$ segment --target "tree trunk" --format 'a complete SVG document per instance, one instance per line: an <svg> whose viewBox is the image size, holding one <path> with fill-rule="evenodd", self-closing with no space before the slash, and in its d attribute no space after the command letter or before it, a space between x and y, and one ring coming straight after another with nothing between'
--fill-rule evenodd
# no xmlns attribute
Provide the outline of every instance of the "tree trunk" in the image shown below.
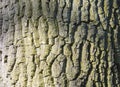
<svg viewBox="0 0 120 87"><path fill-rule="evenodd" d="M1 67L0 69L1 73L0 80L0 87L120 87L120 26L120 0L0 0L0 62Z"/></svg>

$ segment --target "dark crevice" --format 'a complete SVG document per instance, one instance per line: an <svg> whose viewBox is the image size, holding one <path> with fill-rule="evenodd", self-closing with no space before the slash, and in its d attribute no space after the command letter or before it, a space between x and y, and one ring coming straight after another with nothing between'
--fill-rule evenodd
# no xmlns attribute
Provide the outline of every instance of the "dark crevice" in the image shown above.
<svg viewBox="0 0 120 87"><path fill-rule="evenodd" d="M8 61L8 55L5 55L4 59L4 63L7 63Z"/></svg>
<svg viewBox="0 0 120 87"><path fill-rule="evenodd" d="M82 56L83 44L82 42L79 47L79 62L81 63ZM82 72L80 71L78 76L80 76L80 73ZM81 70L81 66L79 66L80 70Z"/></svg>

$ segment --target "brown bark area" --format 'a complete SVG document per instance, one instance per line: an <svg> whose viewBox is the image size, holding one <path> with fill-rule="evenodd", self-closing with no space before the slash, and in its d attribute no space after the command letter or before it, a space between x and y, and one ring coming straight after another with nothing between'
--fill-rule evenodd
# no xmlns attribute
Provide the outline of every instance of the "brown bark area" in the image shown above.
<svg viewBox="0 0 120 87"><path fill-rule="evenodd" d="M3 0L0 4L0 12L2 9L2 15L0 14L0 29L1 33L0 38L0 50L2 61L2 71L3 87L120 87L120 44L120 0Z"/></svg>

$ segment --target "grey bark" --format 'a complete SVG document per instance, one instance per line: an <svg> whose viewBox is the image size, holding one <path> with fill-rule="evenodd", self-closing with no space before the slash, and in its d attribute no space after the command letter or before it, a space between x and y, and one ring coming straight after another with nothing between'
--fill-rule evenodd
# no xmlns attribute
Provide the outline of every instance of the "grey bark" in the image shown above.
<svg viewBox="0 0 120 87"><path fill-rule="evenodd" d="M0 3L0 62L1 67L0 70L1 71L0 78L0 87L120 87L120 26L120 0L1 0Z"/></svg>

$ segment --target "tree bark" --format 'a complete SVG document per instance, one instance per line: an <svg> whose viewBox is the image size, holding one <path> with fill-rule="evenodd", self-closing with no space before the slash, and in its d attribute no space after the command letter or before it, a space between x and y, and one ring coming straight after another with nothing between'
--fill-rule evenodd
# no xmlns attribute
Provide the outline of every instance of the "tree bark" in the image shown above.
<svg viewBox="0 0 120 87"><path fill-rule="evenodd" d="M0 60L1 70L0 83L1 87L120 87L120 26L120 0L0 0Z"/></svg>

